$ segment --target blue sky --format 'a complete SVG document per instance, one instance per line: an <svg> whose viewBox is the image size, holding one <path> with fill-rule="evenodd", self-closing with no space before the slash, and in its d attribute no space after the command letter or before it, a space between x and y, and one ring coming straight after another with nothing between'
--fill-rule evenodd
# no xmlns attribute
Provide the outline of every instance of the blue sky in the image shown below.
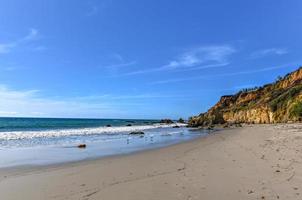
<svg viewBox="0 0 302 200"><path fill-rule="evenodd" d="M178 0L101 0L97 1L81 0L53 0L49 1L33 0L22 1L18 0L3 1L0 4L0 116L70 117L107 118L168 118L188 117L205 111L217 101L221 95L233 93L242 88L257 86L274 81L278 75L283 75L298 68L302 63L302 12L302 1L298 0L285 1L265 0L244 1L240 0L192 0L188 1Z"/></svg>

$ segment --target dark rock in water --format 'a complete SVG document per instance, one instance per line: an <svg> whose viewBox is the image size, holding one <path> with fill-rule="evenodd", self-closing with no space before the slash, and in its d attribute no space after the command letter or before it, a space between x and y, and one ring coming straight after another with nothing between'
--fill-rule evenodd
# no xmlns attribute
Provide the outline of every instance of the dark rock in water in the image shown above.
<svg viewBox="0 0 302 200"><path fill-rule="evenodd" d="M176 126L171 127L173 128L180 128L180 126L176 125Z"/></svg>
<svg viewBox="0 0 302 200"><path fill-rule="evenodd" d="M171 124L175 123L170 119L163 119L159 121L161 122L159 123Z"/></svg>
<svg viewBox="0 0 302 200"><path fill-rule="evenodd" d="M128 134L133 135L144 135L145 133L141 131L133 131L135 132L131 132Z"/></svg>
<svg viewBox="0 0 302 200"><path fill-rule="evenodd" d="M105 126L107 127L113 127L109 124L107 125Z"/></svg>
<svg viewBox="0 0 302 200"><path fill-rule="evenodd" d="M80 144L76 147L81 148L86 148L86 144Z"/></svg>
<svg viewBox="0 0 302 200"><path fill-rule="evenodd" d="M128 124L125 126L132 126L132 124Z"/></svg>

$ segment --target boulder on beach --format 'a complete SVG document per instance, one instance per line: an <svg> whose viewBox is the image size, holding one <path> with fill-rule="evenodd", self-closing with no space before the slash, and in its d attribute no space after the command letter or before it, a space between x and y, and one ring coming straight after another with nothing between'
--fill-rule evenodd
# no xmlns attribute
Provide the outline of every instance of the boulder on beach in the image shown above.
<svg viewBox="0 0 302 200"><path fill-rule="evenodd" d="M85 144L80 144L76 147L81 148L86 148L87 145Z"/></svg>
<svg viewBox="0 0 302 200"><path fill-rule="evenodd" d="M132 131L134 132L130 132L129 135L144 135L145 133L141 131Z"/></svg>

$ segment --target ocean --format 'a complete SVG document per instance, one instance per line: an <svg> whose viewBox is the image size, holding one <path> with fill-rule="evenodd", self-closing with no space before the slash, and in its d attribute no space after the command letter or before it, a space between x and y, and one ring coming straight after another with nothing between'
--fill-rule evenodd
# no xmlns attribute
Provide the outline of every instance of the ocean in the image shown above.
<svg viewBox="0 0 302 200"><path fill-rule="evenodd" d="M89 159L113 155L130 153L136 151L166 146L206 135L208 131L194 131L185 127L185 124L160 124L159 120L125 119L71 119L49 118L0 118L0 168L5 167L27 165L45 165ZM129 133L135 131L143 131L145 135L130 135ZM86 144L86 149L81 149L76 147L80 144ZM176 125L180 127L175 128Z"/></svg>

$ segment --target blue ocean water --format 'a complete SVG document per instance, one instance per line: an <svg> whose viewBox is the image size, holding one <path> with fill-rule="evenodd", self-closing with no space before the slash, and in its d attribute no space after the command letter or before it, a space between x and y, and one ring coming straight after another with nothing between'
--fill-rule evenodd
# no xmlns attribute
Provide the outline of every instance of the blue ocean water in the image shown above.
<svg viewBox="0 0 302 200"><path fill-rule="evenodd" d="M160 124L159 120L121 119L65 119L43 118L0 118L0 167L6 167L24 165L42 165L74 161L112 155L129 153L136 151L165 146L207 135L207 131L197 130L192 130L185 127L185 124ZM133 131L143 131L145 135L129 135ZM87 144L87 149L81 149L77 148L77 144ZM180 128L172 127L176 125Z"/></svg>
<svg viewBox="0 0 302 200"><path fill-rule="evenodd" d="M159 120L153 120L131 119L86 119L64 118L16 118L0 117L0 132L7 131L15 131L38 130L57 129L61 129L84 128L88 128L104 126L110 125L113 126L125 126L129 124L134 125L143 125L150 124L159 123Z"/></svg>

